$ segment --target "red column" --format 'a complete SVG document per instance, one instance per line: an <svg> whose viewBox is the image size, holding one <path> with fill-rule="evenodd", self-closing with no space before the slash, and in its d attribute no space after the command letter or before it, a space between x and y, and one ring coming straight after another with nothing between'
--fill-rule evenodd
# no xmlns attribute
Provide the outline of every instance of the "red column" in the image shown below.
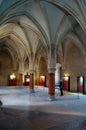
<svg viewBox="0 0 86 130"><path fill-rule="evenodd" d="M49 73L48 76L48 82L49 94L51 100L55 99L55 73Z"/></svg>
<svg viewBox="0 0 86 130"><path fill-rule="evenodd" d="M34 92L34 74L32 73L30 73L30 91L33 92Z"/></svg>
<svg viewBox="0 0 86 130"><path fill-rule="evenodd" d="M21 74L19 74L18 85L21 85L22 87L23 83L23 74L19 73Z"/></svg>

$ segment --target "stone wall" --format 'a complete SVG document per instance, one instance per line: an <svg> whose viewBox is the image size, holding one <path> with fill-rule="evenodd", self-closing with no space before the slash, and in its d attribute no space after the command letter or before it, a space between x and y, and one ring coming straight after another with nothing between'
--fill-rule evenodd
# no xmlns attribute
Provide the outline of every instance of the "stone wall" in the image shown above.
<svg viewBox="0 0 86 130"><path fill-rule="evenodd" d="M5 85L9 84L8 83L8 78L9 74L11 74L13 70L12 63L8 56L4 55L1 55L0 58L0 86Z"/></svg>
<svg viewBox="0 0 86 130"><path fill-rule="evenodd" d="M84 63L84 59L82 51L77 47L73 44L72 44L68 50L67 53L65 60L65 72L63 73L68 73L70 77L70 90L75 92L76 90L77 92L77 76L82 76L83 74L82 70L83 70Z"/></svg>

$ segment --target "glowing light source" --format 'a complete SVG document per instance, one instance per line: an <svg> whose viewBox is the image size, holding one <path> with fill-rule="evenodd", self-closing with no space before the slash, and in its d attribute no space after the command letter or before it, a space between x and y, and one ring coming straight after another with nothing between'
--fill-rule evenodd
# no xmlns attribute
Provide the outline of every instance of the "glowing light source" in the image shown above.
<svg viewBox="0 0 86 130"><path fill-rule="evenodd" d="M81 75L80 79L80 83L82 86L83 82L83 77Z"/></svg>
<svg viewBox="0 0 86 130"><path fill-rule="evenodd" d="M26 82L29 82L31 80L28 78L26 78Z"/></svg>
<svg viewBox="0 0 86 130"><path fill-rule="evenodd" d="M40 85L44 86L45 84L45 76L41 75L43 76L40 76Z"/></svg>
<svg viewBox="0 0 86 130"><path fill-rule="evenodd" d="M10 75L10 79L15 79L16 77L14 73Z"/></svg>
<svg viewBox="0 0 86 130"><path fill-rule="evenodd" d="M43 81L45 78L45 76L40 76L40 77Z"/></svg>
<svg viewBox="0 0 86 130"><path fill-rule="evenodd" d="M68 76L67 77L66 75L65 80L68 80Z"/></svg>
<svg viewBox="0 0 86 130"><path fill-rule="evenodd" d="M65 73L64 76L67 77L70 75L67 73Z"/></svg>

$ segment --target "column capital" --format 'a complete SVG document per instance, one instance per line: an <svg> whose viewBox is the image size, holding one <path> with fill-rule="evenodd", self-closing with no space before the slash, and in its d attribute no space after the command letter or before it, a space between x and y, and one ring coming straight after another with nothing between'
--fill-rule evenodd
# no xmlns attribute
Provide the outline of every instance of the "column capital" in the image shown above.
<svg viewBox="0 0 86 130"><path fill-rule="evenodd" d="M55 73L56 69L55 67L51 67L53 68L48 68L48 73Z"/></svg>
<svg viewBox="0 0 86 130"><path fill-rule="evenodd" d="M32 74L36 72L34 71L36 70L32 69L28 71Z"/></svg>
<svg viewBox="0 0 86 130"><path fill-rule="evenodd" d="M19 70L18 74L19 73L20 74L24 74L24 70Z"/></svg>
<svg viewBox="0 0 86 130"><path fill-rule="evenodd" d="M64 72L66 68L65 69L65 64L61 64L63 65L61 67Z"/></svg>

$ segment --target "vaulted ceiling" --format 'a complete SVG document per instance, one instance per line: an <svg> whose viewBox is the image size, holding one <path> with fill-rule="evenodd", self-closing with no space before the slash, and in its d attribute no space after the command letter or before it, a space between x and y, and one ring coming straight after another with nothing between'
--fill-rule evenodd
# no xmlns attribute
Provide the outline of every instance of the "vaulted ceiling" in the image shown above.
<svg viewBox="0 0 86 130"><path fill-rule="evenodd" d="M24 60L28 57L32 55L37 56L40 50L40 48L44 48L46 55L49 50L50 49L52 44L54 45L57 50L58 53L62 52L64 56L64 54L68 45L69 45L71 39L83 52L83 54L86 50L86 0L0 0L0 50L3 50L5 53L8 52L13 60L15 56L18 59L22 58Z"/></svg>

